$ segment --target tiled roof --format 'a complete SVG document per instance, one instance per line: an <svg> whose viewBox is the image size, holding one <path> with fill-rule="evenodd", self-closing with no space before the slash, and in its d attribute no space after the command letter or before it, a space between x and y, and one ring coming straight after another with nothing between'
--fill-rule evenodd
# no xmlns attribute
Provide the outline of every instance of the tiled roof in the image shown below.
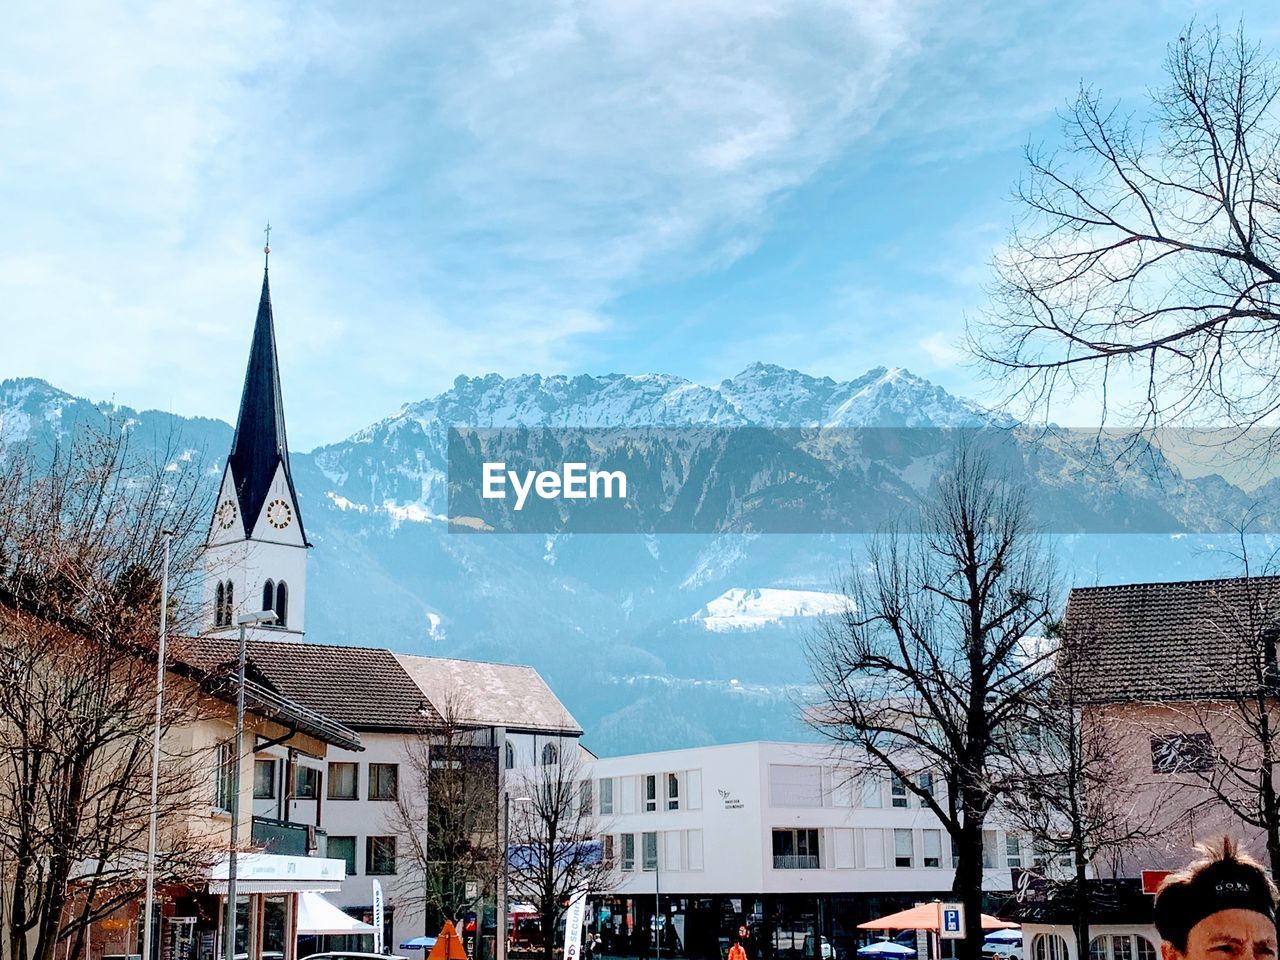
<svg viewBox="0 0 1280 960"><path fill-rule="evenodd" d="M579 735L583 730L534 668L527 666L396 654L396 658L429 699L442 711L450 696L460 692L464 712L471 715L461 718L470 722L519 730Z"/></svg>
<svg viewBox="0 0 1280 960"><path fill-rule="evenodd" d="M1088 669L1084 672L1088 698L1101 702L1170 701L1227 697L1256 683L1256 639L1280 626L1280 576L1261 577L1133 584L1073 589L1069 595L1066 622L1069 632L1082 640L1089 652Z"/></svg>
<svg viewBox="0 0 1280 960"><path fill-rule="evenodd" d="M308 706L353 729L408 731L439 722L439 714L389 650L382 649L281 641L250 641L247 651L254 671L280 693ZM208 663L229 663L238 657L238 645L236 640L201 638L191 642L196 655Z"/></svg>

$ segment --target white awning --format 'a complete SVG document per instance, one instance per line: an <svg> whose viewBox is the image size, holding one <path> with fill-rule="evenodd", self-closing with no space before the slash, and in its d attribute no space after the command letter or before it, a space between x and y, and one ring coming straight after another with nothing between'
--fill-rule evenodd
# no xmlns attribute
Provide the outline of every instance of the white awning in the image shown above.
<svg viewBox="0 0 1280 960"><path fill-rule="evenodd" d="M302 935L335 935L373 933L375 928L350 916L329 902L318 893L304 892L299 894L297 904L297 934Z"/></svg>

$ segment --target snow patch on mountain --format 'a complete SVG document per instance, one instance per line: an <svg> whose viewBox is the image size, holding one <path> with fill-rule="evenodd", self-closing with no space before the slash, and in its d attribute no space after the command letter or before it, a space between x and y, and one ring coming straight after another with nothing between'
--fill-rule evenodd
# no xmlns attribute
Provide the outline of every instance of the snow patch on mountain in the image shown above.
<svg viewBox="0 0 1280 960"><path fill-rule="evenodd" d="M734 630L755 630L791 619L827 616L842 613L848 608L848 598L836 593L778 588L731 588L699 609L690 619L711 632L724 632Z"/></svg>

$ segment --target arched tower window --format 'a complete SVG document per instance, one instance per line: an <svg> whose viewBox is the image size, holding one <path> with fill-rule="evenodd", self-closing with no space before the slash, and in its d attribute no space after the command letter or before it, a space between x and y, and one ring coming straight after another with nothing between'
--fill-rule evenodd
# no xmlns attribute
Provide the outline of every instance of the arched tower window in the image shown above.
<svg viewBox="0 0 1280 960"><path fill-rule="evenodd" d="M509 770L514 768L515 764L515 753L513 744L509 741L505 745L505 768Z"/></svg>
<svg viewBox="0 0 1280 960"><path fill-rule="evenodd" d="M215 602L215 626L224 626L224 621L225 589L223 582L219 581L216 587Z"/></svg>
<svg viewBox="0 0 1280 960"><path fill-rule="evenodd" d="M261 610L273 610L275 606L275 592L273 580L267 580L263 585Z"/></svg>
<svg viewBox="0 0 1280 960"><path fill-rule="evenodd" d="M555 743L548 743L544 745L542 752L542 764L545 766L555 765L558 761L558 751Z"/></svg>
<svg viewBox="0 0 1280 960"><path fill-rule="evenodd" d="M276 585L275 610L277 614L277 619L274 625L278 627L283 628L287 626L288 613L288 590L287 585L283 580Z"/></svg>
<svg viewBox="0 0 1280 960"><path fill-rule="evenodd" d="M228 626L232 623L234 607L234 586L233 581L229 580L225 582L224 600L222 614L222 625Z"/></svg>

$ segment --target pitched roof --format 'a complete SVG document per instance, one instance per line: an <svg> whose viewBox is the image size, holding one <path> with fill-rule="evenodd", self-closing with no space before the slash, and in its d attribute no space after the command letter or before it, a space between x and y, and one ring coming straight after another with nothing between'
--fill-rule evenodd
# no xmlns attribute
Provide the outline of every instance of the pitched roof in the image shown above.
<svg viewBox="0 0 1280 960"><path fill-rule="evenodd" d="M264 268L264 276L232 449L228 461L234 480L241 513L246 526L246 534L261 512L278 466L283 465L300 530L304 530L297 496L294 491L290 468L268 275Z"/></svg>
<svg viewBox="0 0 1280 960"><path fill-rule="evenodd" d="M1280 576L1191 581L1146 583L1072 589L1067 605L1066 628L1089 648L1088 666L1082 672L1089 699L1099 702L1170 701L1229 697L1257 683L1257 640L1280 627Z"/></svg>
<svg viewBox="0 0 1280 960"><path fill-rule="evenodd" d="M280 694L300 702L353 729L369 731L413 731L440 721L439 714L398 662L395 655L384 649L279 641L254 640L247 645L252 670ZM192 642L202 657L223 663L239 656L237 640L201 638Z"/></svg>
<svg viewBox="0 0 1280 960"><path fill-rule="evenodd" d="M514 730L581 735L581 727L534 668L520 665L395 654L396 658L415 683L437 707L443 710L450 697L460 691L466 721L491 726L503 726Z"/></svg>

